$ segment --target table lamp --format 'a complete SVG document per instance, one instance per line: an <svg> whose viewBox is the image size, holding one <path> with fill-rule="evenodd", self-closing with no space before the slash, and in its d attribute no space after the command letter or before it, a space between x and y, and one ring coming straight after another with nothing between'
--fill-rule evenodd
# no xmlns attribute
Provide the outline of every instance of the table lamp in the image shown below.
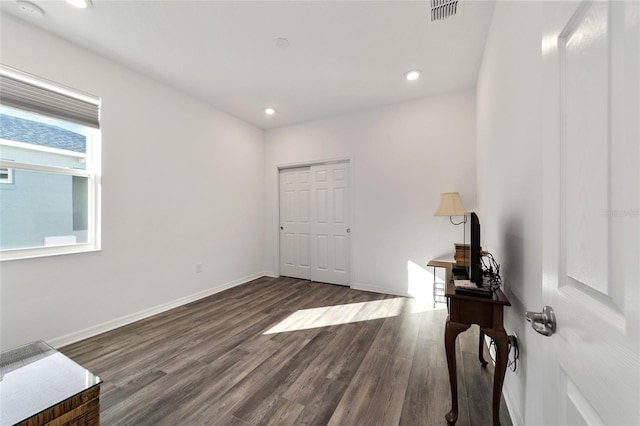
<svg viewBox="0 0 640 426"><path fill-rule="evenodd" d="M440 206L434 214L434 216L449 216L450 222L454 225L466 224L467 220L467 211L464 207L458 192L451 192L447 193L441 193L440 198ZM466 227L463 226L463 263L466 264L467 258L467 252L465 248L466 242ZM463 216L463 220L457 223L453 221L452 216ZM455 257L458 255L456 247L456 253Z"/></svg>
<svg viewBox="0 0 640 426"><path fill-rule="evenodd" d="M455 225L466 223L466 217L467 211L463 205L460 196L458 192L450 192L446 193L440 193L440 202L439 207L433 216L450 216L450 222ZM455 216L463 216L464 218L462 222L457 223L453 222L452 217Z"/></svg>

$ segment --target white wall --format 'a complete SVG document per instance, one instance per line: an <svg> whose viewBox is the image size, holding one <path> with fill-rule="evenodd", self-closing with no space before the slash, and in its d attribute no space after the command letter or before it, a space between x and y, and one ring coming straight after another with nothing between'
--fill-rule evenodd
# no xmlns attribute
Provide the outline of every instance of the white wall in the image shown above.
<svg viewBox="0 0 640 426"><path fill-rule="evenodd" d="M541 310L542 268L541 249L542 220L541 191L542 187L541 110L541 6L539 2L497 2L485 50L477 87L478 194L483 248L491 251L500 264L507 295L513 306L506 309L505 327L509 335L516 331L520 342L520 360L517 373L507 372L504 388L506 398L514 424L542 424L542 361L540 357L539 337L524 319L525 310Z"/></svg>
<svg viewBox="0 0 640 426"><path fill-rule="evenodd" d="M265 270L278 272L278 195L277 170L279 166L349 157L351 163L353 206L351 226L352 257L351 262L351 284L356 288L404 295L410 293L409 285L413 283L421 287L431 282L425 266L429 259L453 254L453 242L462 241L462 227L453 227L445 217L433 217L441 192L459 191L467 209L474 209L476 201L475 134L475 99L473 90L468 90L301 124L266 132L266 203ZM416 265L408 272L409 261Z"/></svg>
<svg viewBox="0 0 640 426"><path fill-rule="evenodd" d="M8 348L37 339L44 339L59 345L241 282L262 275L264 220L264 158L263 131L135 73L9 17L2 16L1 41L2 63L102 97L103 174L102 185L102 252L6 262L1 263L1 348ZM202 263L204 272L196 274L195 263Z"/></svg>

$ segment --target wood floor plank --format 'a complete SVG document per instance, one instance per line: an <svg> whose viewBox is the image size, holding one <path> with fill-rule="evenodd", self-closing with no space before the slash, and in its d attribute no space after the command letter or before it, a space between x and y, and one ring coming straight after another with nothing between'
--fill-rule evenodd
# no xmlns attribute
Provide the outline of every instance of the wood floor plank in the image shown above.
<svg viewBox="0 0 640 426"><path fill-rule="evenodd" d="M350 325L345 325L336 330L331 340L327 345L304 370L292 384L283 392L283 397L300 403L304 405L312 399L318 388L325 382L326 378L333 368L333 364L336 359L340 359L347 348L357 327Z"/></svg>
<svg viewBox="0 0 640 426"><path fill-rule="evenodd" d="M247 357L222 374L211 379L209 384L191 399L190 403L182 407L165 418L175 424L197 424L206 419L230 417L238 418L232 415L233 408L242 400L242 395L245 395L252 385L264 382L264 376L256 373L256 364L263 362L270 356L277 352L277 348L273 346ZM244 389L238 393L236 389Z"/></svg>
<svg viewBox="0 0 640 426"><path fill-rule="evenodd" d="M405 401L402 407L402 412L398 424L409 426L419 424L437 425L446 423L444 417L449 408L449 399L446 398L449 392L448 378L446 370L446 364L437 346L416 351L407 385Z"/></svg>
<svg viewBox="0 0 640 426"><path fill-rule="evenodd" d="M147 387L148 385L165 376L168 373L158 370L148 370L140 374L135 376L128 382L120 386L116 386L109 390L101 389L101 394L100 401L103 407L112 407L121 402L129 399L133 395Z"/></svg>
<svg viewBox="0 0 640 426"><path fill-rule="evenodd" d="M226 377L216 378L213 385L219 388L214 392L206 391L200 399L199 407L194 409L187 418L187 423L196 424L201 418L216 418L231 415L244 401L258 390L279 371L279 367L286 363L298 353L310 340L308 333L303 335L289 333L278 343L274 342L261 351L254 352L248 357L242 371L230 371Z"/></svg>
<svg viewBox="0 0 640 426"><path fill-rule="evenodd" d="M259 388L252 389L252 394L232 413L237 417L254 424L260 421L264 416L267 407L269 407L274 399L281 396L296 380L304 371L307 367L329 343L332 337L330 332L323 330L317 334L314 338L297 352L293 358L287 362Z"/></svg>
<svg viewBox="0 0 640 426"><path fill-rule="evenodd" d="M415 348L420 324L421 314L408 313L402 316L401 332L389 352L390 359L382 372L376 391L371 400L366 418L373 422L379 421L383 424L398 424L401 416L415 352Z"/></svg>
<svg viewBox="0 0 640 426"><path fill-rule="evenodd" d="M372 399L375 395L381 377L379 373L383 371L392 358L389 352L389 347L395 344L402 322L398 317L391 317L385 319L382 325L356 373L350 381L344 395L330 420L329 425L335 425L354 424L366 416Z"/></svg>
<svg viewBox="0 0 640 426"><path fill-rule="evenodd" d="M263 278L248 283L65 347L60 350L102 378L101 419L103 425L232 425L367 425L445 425L444 416L451 405L444 342L445 309L434 309L422 300L358 291L349 288L289 278ZM477 359L478 327L472 327L471 331L460 334L457 345L459 404L459 426L482 425L491 419L491 393L493 368L481 369ZM507 426L512 424L503 402L500 421Z"/></svg>
<svg viewBox="0 0 640 426"><path fill-rule="evenodd" d="M348 345L342 356L335 360L332 368L327 377L336 380L346 382L350 382L360 367L363 359L369 351L371 346L384 323L384 319L377 319L362 323L358 332L354 334L353 339Z"/></svg>
<svg viewBox="0 0 640 426"><path fill-rule="evenodd" d="M304 409L304 406L298 403L282 398L277 398L275 402L265 414L261 416L259 420L257 419L253 422L247 422L248 424L281 426L288 426L299 425L300 423L298 419Z"/></svg>
<svg viewBox="0 0 640 426"><path fill-rule="evenodd" d="M308 395L312 398L305 400L304 406L304 410L298 419L300 425L315 425L320 426L327 425L341 398L348 385L348 383L330 379L326 379L314 386L315 393Z"/></svg>

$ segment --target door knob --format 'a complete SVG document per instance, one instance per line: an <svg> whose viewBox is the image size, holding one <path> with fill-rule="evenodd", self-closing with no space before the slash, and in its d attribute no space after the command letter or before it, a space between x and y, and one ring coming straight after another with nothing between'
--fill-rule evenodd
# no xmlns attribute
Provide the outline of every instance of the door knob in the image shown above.
<svg viewBox="0 0 640 426"><path fill-rule="evenodd" d="M542 312L536 312L526 311L525 316L526 320L531 323L533 329L537 332L543 335L547 336L551 336L556 330L556 320L555 315L553 309L549 306L544 306Z"/></svg>

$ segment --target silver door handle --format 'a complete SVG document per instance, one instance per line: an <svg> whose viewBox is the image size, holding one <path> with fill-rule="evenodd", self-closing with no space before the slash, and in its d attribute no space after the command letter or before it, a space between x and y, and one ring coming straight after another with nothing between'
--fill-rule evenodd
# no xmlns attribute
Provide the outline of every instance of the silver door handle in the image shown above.
<svg viewBox="0 0 640 426"><path fill-rule="evenodd" d="M539 312L526 311L525 316L526 320L531 323L533 329L537 332L545 336L550 336L555 333L556 329L556 320L554 312L551 306L544 306L543 311Z"/></svg>

